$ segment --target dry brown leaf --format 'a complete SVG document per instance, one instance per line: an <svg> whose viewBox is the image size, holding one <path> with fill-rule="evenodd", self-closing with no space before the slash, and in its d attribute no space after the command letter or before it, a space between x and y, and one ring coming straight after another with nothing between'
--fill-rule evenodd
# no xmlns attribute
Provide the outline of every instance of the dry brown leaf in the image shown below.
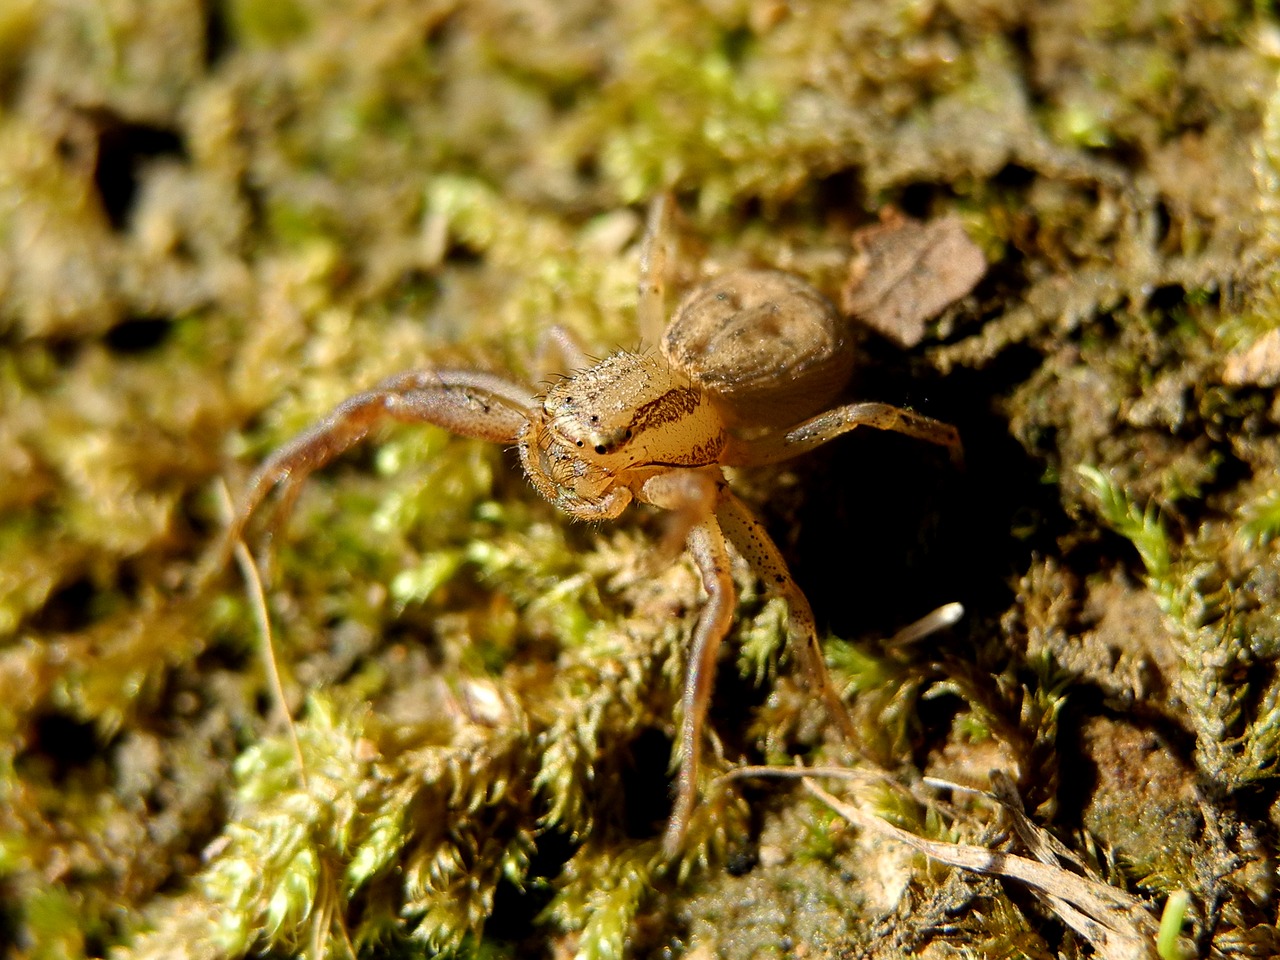
<svg viewBox="0 0 1280 960"><path fill-rule="evenodd" d="M884 215L881 223L855 232L853 239L855 251L841 299L843 310L906 349L919 344L924 337L927 322L957 300L967 295L986 272L987 264L980 248L968 237L959 219L951 216L923 222L892 211Z"/></svg>

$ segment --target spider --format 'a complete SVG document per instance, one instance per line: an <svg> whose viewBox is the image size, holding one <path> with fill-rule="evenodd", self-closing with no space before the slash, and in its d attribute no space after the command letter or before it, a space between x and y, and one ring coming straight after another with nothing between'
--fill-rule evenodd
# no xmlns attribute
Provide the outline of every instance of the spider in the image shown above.
<svg viewBox="0 0 1280 960"><path fill-rule="evenodd" d="M894 431L949 448L957 458L961 447L955 427L887 404L864 401L822 410L844 386L857 360L846 322L817 290L800 278L776 270L734 269L703 283L685 296L661 338L660 354L620 351L596 363L577 355L578 369L542 394L487 371L436 369L406 371L342 402L328 416L275 451L257 470L222 541L224 559L273 488L281 488L279 518L286 514L306 477L357 443L385 420L434 424L459 435L514 446L527 477L539 494L575 520L600 521L616 518L633 502L655 505L674 514L669 541L687 546L708 595L690 640L683 694L675 799L662 842L668 858L679 853L695 805L703 731L721 643L732 628L736 598L728 549L731 544L772 594L782 597L789 608L788 631L807 682L850 743L855 735L851 719L826 670L811 607L764 527L727 484L723 468L776 463L805 453L861 426ZM660 195L651 206L642 249L637 315L642 334L660 332L664 313L664 273L670 200ZM576 350L561 336L566 355Z"/></svg>

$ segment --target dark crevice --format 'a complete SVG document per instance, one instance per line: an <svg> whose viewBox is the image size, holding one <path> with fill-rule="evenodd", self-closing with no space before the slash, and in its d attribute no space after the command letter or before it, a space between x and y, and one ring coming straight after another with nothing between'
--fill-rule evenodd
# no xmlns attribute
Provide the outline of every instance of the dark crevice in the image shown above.
<svg viewBox="0 0 1280 960"><path fill-rule="evenodd" d="M204 58L206 66L212 68L231 50L232 39L224 2L220 0L205 0L204 6L205 12Z"/></svg>
<svg viewBox="0 0 1280 960"><path fill-rule="evenodd" d="M63 713L51 711L37 716L32 723L29 745L14 759L15 767L26 768L33 764L42 767L49 781L55 785L66 784L87 768L109 748L102 742L94 725Z"/></svg>
<svg viewBox="0 0 1280 960"><path fill-rule="evenodd" d="M1041 359L1033 350L1012 350L982 371L957 370L945 378L907 377L904 359L878 358L858 382L855 397L898 404L957 426L964 445L964 466L956 467L943 449L896 434L866 430L839 439L795 464L802 479L803 499L790 525L790 540L779 534L779 542L794 561L794 575L814 606L820 624L845 638L871 630L885 637L944 602L962 601L971 618L998 617L1011 601L1010 579L1026 569L1034 552L1055 553L1057 537L1071 528L1054 486L1043 483L1045 464L1027 453L1010 435L1005 418L990 409L987 400L1023 380Z"/></svg>
<svg viewBox="0 0 1280 960"><path fill-rule="evenodd" d="M559 876L564 866L578 849L578 845L563 831L549 830L539 834L535 851L532 857L521 888L506 880L500 881L495 889L492 912L486 923L486 940L493 938L515 945L527 945L529 950L515 949L514 956L533 955L534 947L545 933L537 920L555 894L554 879Z"/></svg>
<svg viewBox="0 0 1280 960"><path fill-rule="evenodd" d="M631 741L628 751L630 765L622 771L622 794L626 799L623 827L629 837L636 839L650 839L664 828L671 809L670 781L667 773L673 745L671 739L656 729L648 728L643 730Z"/></svg>
<svg viewBox="0 0 1280 960"><path fill-rule="evenodd" d="M97 128L97 152L93 175L104 209L112 227L119 232L126 228L138 190L141 169L149 161L161 157L185 157L185 149L181 137L175 132L165 128L127 121L110 112L101 110L91 116Z"/></svg>
<svg viewBox="0 0 1280 960"><path fill-rule="evenodd" d="M146 353L164 344L173 328L173 319L160 317L131 317L113 326L104 336L104 343L112 352L123 355L136 355Z"/></svg>
<svg viewBox="0 0 1280 960"><path fill-rule="evenodd" d="M85 629L96 619L93 613L94 601L98 594L97 586L87 577L81 577L60 587L49 596L41 607L30 616L27 624L28 628L39 633L71 633Z"/></svg>

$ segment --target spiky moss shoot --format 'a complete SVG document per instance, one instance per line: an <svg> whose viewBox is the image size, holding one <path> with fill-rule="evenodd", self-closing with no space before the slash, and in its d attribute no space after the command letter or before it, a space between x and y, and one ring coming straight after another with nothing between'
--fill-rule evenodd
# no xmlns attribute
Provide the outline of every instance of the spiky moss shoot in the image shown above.
<svg viewBox="0 0 1280 960"><path fill-rule="evenodd" d="M1247 541L1243 525L1225 529L1206 526L1174 556L1162 524L1151 508L1140 509L1114 481L1096 469L1081 467L1081 472L1098 498L1100 512L1107 523L1133 543L1141 557L1150 586L1175 631L1175 646L1182 664L1178 689L1197 733L1197 763L1203 773L1226 790L1235 790L1258 778L1273 776L1280 768L1280 678L1274 678L1255 690L1235 679L1259 654L1274 653L1280 643L1280 630L1269 616L1250 615L1248 606L1232 608L1248 601L1249 581L1232 582L1232 556L1219 551Z"/></svg>
<svg viewBox="0 0 1280 960"><path fill-rule="evenodd" d="M174 943L192 943L194 914L204 912L207 937L221 956L238 956L263 947L312 952L330 942L359 942L392 934L420 941L435 952L452 952L481 931L499 883L523 884L535 843L528 824L530 795L520 776L530 739L518 716L484 726L457 715L442 715L412 740L398 729L387 744L365 708L337 708L325 698L312 698L298 727L301 755L295 755L288 737L266 737L236 760L236 802L222 839L200 879L201 898L189 897L156 918L154 930L138 942L130 957L164 956ZM361 924L349 931L349 917L401 917L394 927Z"/></svg>

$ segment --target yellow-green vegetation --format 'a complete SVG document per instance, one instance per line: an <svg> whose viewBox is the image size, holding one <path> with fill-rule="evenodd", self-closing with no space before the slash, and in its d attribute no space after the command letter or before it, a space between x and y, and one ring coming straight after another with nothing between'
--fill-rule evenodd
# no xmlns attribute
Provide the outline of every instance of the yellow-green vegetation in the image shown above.
<svg viewBox="0 0 1280 960"><path fill-rule="evenodd" d="M985 789L1000 770L1028 813L1097 877L1150 908L1149 956L1280 956L1275 916L1280 719L1280 23L1270 5L1235 2L760 0L466 0L9 0L0 4L0 951L16 958L465 957L1108 956L1073 931L1057 901L932 860L851 823L789 781L722 777L739 764L856 766L864 778L827 786L921 838L1026 853L985 807L921 779ZM429 428L391 428L308 481L287 525L256 524L285 703L269 684L252 602L232 568L196 585L233 497L261 458L351 394L398 370L435 365L500 370L536 384L557 372L546 331L559 323L597 355L635 344L635 288L645 201L669 188L681 209L671 293L726 265L773 265L803 274L838 301L858 229L892 206L919 217L957 213L992 262L989 276L908 355L872 340L851 395L904 404L958 425L968 449L963 474L899 438L849 436L807 460L734 478L776 536L832 638L828 657L862 737L845 747L795 675L782 609L740 570L739 616L713 705L699 801L682 858L661 858L685 651L703 596L689 561L662 555L663 519L640 508L600 528L572 523L536 498L507 452ZM965 621L931 638L891 641L894 631L952 599L967 605Z"/></svg>

